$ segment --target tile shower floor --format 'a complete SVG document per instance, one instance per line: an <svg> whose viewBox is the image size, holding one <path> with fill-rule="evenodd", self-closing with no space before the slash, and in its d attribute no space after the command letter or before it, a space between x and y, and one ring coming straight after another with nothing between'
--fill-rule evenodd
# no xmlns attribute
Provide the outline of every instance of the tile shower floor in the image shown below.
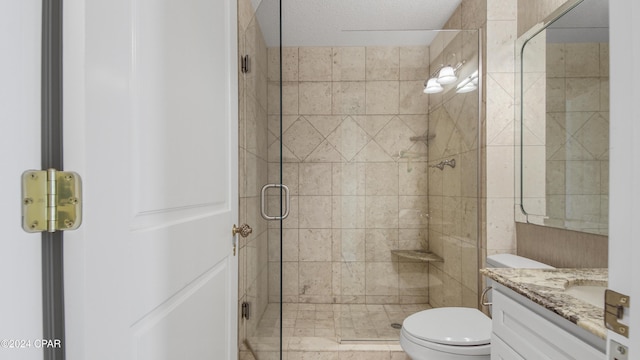
<svg viewBox="0 0 640 360"><path fill-rule="evenodd" d="M282 324L283 338L283 351L293 356L299 352L337 352L381 351L391 353L403 353L398 342L401 329L392 327L392 324L401 324L406 317L416 312L432 307L427 304L389 305L365 305L357 304L347 305L325 304L288 304L283 304ZM279 304L269 304L263 315L253 336L249 337L249 344L253 351L259 354L276 350L279 342ZM259 359L271 357L258 355Z"/></svg>

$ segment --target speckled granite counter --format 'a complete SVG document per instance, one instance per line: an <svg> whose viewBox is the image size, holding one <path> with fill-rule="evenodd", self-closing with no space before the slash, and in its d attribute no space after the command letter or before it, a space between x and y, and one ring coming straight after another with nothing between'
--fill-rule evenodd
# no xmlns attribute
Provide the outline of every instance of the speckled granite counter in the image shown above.
<svg viewBox="0 0 640 360"><path fill-rule="evenodd" d="M580 327L603 339L606 339L606 329L604 323L603 309L573 297L564 292L565 288L572 285L605 285L608 280L608 269L522 269L500 268L491 268L489 269L481 269L482 274L555 313L576 324Z"/></svg>

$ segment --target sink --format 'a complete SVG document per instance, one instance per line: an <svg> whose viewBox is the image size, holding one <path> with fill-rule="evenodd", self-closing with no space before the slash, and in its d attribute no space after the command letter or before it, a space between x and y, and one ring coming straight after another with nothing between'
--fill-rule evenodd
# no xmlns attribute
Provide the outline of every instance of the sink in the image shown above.
<svg viewBox="0 0 640 360"><path fill-rule="evenodd" d="M607 282L595 281L593 282L589 282L569 283L566 287L564 292L569 295L573 297L586 302L600 308L604 308L604 294L607 287Z"/></svg>

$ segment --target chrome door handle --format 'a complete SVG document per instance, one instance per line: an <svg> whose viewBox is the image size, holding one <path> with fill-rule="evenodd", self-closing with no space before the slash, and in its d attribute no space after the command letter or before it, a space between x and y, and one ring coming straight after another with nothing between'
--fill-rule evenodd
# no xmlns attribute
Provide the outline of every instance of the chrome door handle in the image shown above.
<svg viewBox="0 0 640 360"><path fill-rule="evenodd" d="M286 185L282 184L277 184L268 184L264 185L261 191L261 216L266 220L283 220L287 218L289 214L290 202L290 196L289 189ZM282 213L278 216L271 216L266 213L266 202L265 197L266 191L271 188L279 188L284 191L285 198L284 209L284 213Z"/></svg>

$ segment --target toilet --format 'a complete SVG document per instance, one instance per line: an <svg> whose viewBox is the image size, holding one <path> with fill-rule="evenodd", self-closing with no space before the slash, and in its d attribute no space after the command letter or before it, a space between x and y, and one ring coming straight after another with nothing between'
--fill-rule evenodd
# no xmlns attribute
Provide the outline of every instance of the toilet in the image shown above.
<svg viewBox="0 0 640 360"><path fill-rule="evenodd" d="M460 307L446 307L425 310L411 315L404 320L400 336L400 345L408 356L413 360L481 360L490 359L491 319L477 309ZM554 268L548 265L526 258L510 254L499 254L487 257L487 267L500 268Z"/></svg>

